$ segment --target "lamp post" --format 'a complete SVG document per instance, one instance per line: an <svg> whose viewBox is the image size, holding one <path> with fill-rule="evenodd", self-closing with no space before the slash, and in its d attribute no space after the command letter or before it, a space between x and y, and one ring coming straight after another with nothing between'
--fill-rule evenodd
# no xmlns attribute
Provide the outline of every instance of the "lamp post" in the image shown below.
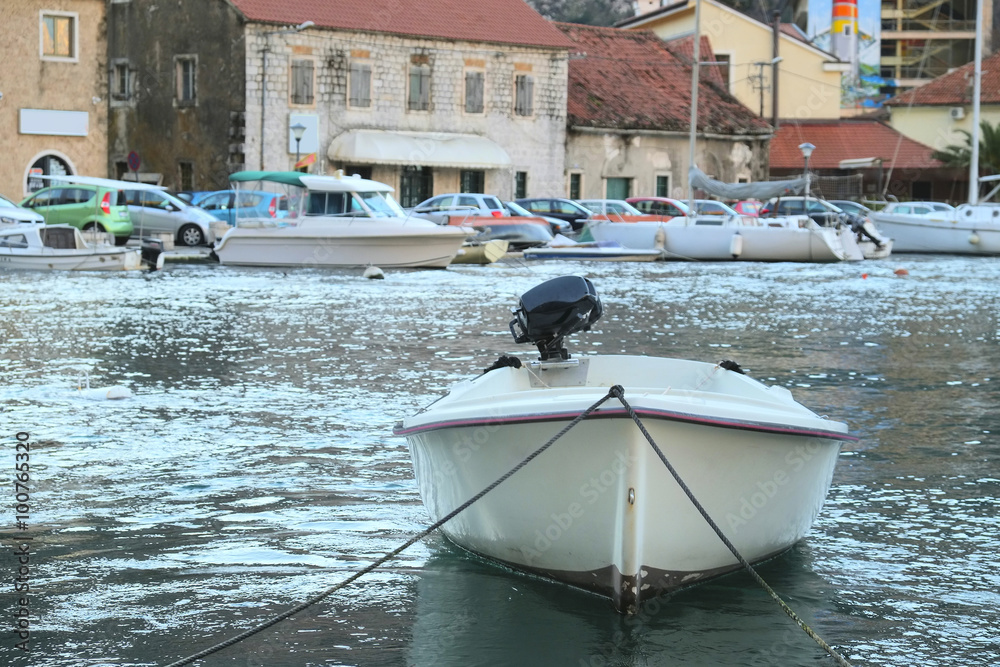
<svg viewBox="0 0 1000 667"><path fill-rule="evenodd" d="M300 143L306 128L305 126L298 122L289 127L294 137L296 144L296 163L295 169L298 170L298 163L300 160Z"/></svg>
<svg viewBox="0 0 1000 667"><path fill-rule="evenodd" d="M804 157L805 167L805 182L804 213L808 216L808 206L810 187L809 159L816 146L806 141L798 146Z"/></svg>
<svg viewBox="0 0 1000 667"><path fill-rule="evenodd" d="M261 113L260 136L260 169L264 171L265 135L265 129L267 85L267 55L269 51L269 36L279 34L291 34L300 32L314 25L314 21L308 20L298 25L287 29L264 32L263 35L265 43L262 52L261 102L262 104Z"/></svg>

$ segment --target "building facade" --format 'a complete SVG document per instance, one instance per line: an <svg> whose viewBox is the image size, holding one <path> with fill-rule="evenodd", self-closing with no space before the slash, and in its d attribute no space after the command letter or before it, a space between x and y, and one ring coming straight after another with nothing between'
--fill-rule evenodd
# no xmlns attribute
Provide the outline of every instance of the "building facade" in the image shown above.
<svg viewBox="0 0 1000 667"><path fill-rule="evenodd" d="M0 69L0 154L5 155L0 170L0 193L16 201L46 184L43 177L70 174L103 175L107 157L107 137L105 0L19 0L0 4L0 38L4 45L3 65Z"/></svg>
<svg viewBox="0 0 1000 667"><path fill-rule="evenodd" d="M569 24L558 24L580 55L570 61L565 192L572 198L599 198L622 199L631 196L687 197L690 156L691 61L682 55L692 47L676 42L673 48L651 32L601 28ZM700 84L695 156L696 165L714 177L727 182L751 182L768 178L768 145L773 129L723 89L718 69L705 67ZM702 38L702 51L708 58L713 53L708 39Z"/></svg>
<svg viewBox="0 0 1000 667"><path fill-rule="evenodd" d="M849 73L850 64L839 61L836 57L806 42L800 32L786 25L778 32L778 63L774 51L775 34L772 26L760 22L716 0L701 0L701 35L710 37L716 61L724 64L724 86L744 105L766 118L836 118L840 116L841 96L841 76ZM665 41L688 37L694 32L695 0L682 0L660 6L620 22L616 25L629 30L650 30ZM777 114L773 105L775 75L778 79ZM648 2L641 8L650 8Z"/></svg>

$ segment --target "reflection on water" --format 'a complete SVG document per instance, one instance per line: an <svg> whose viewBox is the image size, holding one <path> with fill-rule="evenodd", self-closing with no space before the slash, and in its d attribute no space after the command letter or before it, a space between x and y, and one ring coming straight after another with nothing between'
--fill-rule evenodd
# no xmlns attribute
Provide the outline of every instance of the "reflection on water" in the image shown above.
<svg viewBox="0 0 1000 667"><path fill-rule="evenodd" d="M843 452L827 504L808 538L760 571L818 633L859 665L958 665L998 663L998 546L997 392L998 262L988 258L900 257L885 262L820 266L732 264L510 264L389 273L384 281L362 281L356 272L255 270L207 265L175 265L150 276L0 274L0 383L6 439L24 430L38 443L32 452L32 655L28 663L8 634L0 646L0 665L157 665L196 652L318 593L395 547L427 524L403 441L390 435L393 422L433 400L453 382L486 368L500 353L532 354L511 343L507 322L518 295L548 277L583 272L596 282L607 312L595 331L570 341L574 352L655 354L713 361L732 357L758 379L788 387L807 406L849 424L862 441ZM380 570L293 619L211 657L205 665L487 665L816 665L830 660L742 573L664 599L637 618L619 618L601 598L485 565L434 536ZM80 372L90 372L92 385L126 384L136 396L120 403L87 401L75 389Z"/></svg>

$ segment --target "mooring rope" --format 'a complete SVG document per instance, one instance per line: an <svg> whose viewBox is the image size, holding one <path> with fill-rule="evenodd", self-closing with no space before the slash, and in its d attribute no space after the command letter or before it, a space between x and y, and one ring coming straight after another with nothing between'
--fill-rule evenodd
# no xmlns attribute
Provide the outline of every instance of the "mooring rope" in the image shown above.
<svg viewBox="0 0 1000 667"><path fill-rule="evenodd" d="M655 442L634 410L624 396L624 389L618 384L611 388L609 393L620 401L645 438L688 498L704 519L743 567L793 621L837 662L841 667L851 667L850 663L814 632L777 594L762 578L731 542L697 499Z"/></svg>
<svg viewBox="0 0 1000 667"><path fill-rule="evenodd" d="M187 657L169 664L165 667L181 667L233 645L278 623L306 609L379 567L419 541L423 539L479 500L546 450L566 433L613 396L613 390L582 412L548 441L530 454L509 471L457 508L415 536L387 554L339 583L258 625L213 646Z"/></svg>

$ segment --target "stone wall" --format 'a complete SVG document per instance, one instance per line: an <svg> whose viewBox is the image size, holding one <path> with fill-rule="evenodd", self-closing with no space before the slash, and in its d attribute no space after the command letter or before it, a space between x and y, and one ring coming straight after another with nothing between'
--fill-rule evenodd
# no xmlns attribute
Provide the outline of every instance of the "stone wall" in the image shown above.
<svg viewBox="0 0 1000 667"><path fill-rule="evenodd" d="M567 174L580 174L581 198L607 198L607 178L630 178L632 196L656 196L657 176L669 176L669 196L681 199L687 198L689 155L689 138L686 134L665 132L642 132L624 133L608 130L571 129L568 134L566 166ZM717 179L734 183L744 179L749 182L767 179L769 140L736 137L732 139L699 137L696 144L696 163L705 172ZM568 179L564 189L569 193Z"/></svg>
<svg viewBox="0 0 1000 667"><path fill-rule="evenodd" d="M0 153L4 158L0 167L0 194L17 201L26 195L26 180L30 166L43 155L54 155L67 163L73 173L92 176L106 176L107 136L105 6L104 0L17 0L0 2L0 41L3 45L0 83ZM41 14L42 10L73 15L78 27L74 59L48 59L41 56ZM64 111L86 114L85 136L62 136L55 125L49 125L51 134L21 134L20 118L22 109Z"/></svg>
<svg viewBox="0 0 1000 667"><path fill-rule="evenodd" d="M295 161L294 144L288 144L292 114L315 116L316 134L303 140L302 153L307 154L316 149L318 161L311 169L319 174L343 166L329 163L326 150L337 136L351 129L459 133L483 136L502 146L511 158L511 168L486 170L485 190L507 198L513 194L514 171L527 171L529 195L563 192L566 124L567 56L565 50L413 38L382 34L366 34L314 29L264 36L273 26L248 25L246 41L247 161L250 168L260 168L262 145L264 169L289 169ZM426 111L407 110L409 67L413 58L426 62L431 68L430 108ZM308 58L314 62L315 97L312 105L291 105L291 60ZM352 59L368 63L372 66L370 108L353 108L348 104L349 70ZM485 73L484 112L478 115L464 112L465 72L471 68ZM514 114L514 73L526 73L534 77L534 114L525 118ZM459 190L458 169L434 168L434 194ZM373 169L373 176L399 188L399 165ZM262 144L261 103L263 48L268 45L265 112Z"/></svg>

